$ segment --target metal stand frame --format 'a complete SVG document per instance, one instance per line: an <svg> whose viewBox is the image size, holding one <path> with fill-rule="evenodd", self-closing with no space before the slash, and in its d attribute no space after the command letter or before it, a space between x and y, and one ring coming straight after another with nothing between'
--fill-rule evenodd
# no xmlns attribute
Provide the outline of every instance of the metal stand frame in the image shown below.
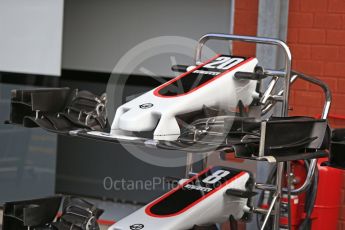
<svg viewBox="0 0 345 230"><path fill-rule="evenodd" d="M202 49L206 42L210 40L214 40L237 41L278 46L284 51L285 65L283 70L267 70L266 73L274 77L272 84L267 90L264 96L272 96L271 94L278 78L284 78L284 89L280 91L275 96L280 97L280 101L282 102L282 107L281 116L284 117L288 116L289 104L289 97L290 85L298 78L302 79L316 85L320 86L323 90L325 94L325 103L321 119L327 119L328 113L330 108L331 100L332 100L330 91L327 85L315 78L291 71L291 53L287 44L280 40L261 37L243 36L227 34L207 34L200 39L196 50L195 59L196 64L201 64L201 57ZM273 215L274 219L273 224L273 230L280 230L281 198L283 193L288 193L288 229L291 229L290 200L291 194L299 194L305 191L311 183L314 175L315 169L317 166L317 159L313 159L311 162L307 177L303 185L297 189L291 190L291 162L278 162L276 172L276 181L275 185L260 184L256 184L256 189L267 190L274 192L273 198L268 210L264 210L259 208L254 208L252 211L257 213L266 214L261 230L264 230L268 222L270 216ZM282 184L284 173L284 167L286 163L287 169L287 188L283 188ZM191 161L192 157L191 154L188 154L187 173L192 171ZM264 114L274 106L274 102L263 109ZM293 77L290 76L292 72Z"/></svg>
<svg viewBox="0 0 345 230"><path fill-rule="evenodd" d="M225 34L207 34L200 39L197 48L195 58L195 63L197 64L201 62L201 55L202 49L205 43L209 40L222 40L239 41L252 43L272 45L277 46L283 49L285 56L285 69L278 74L282 75L285 79L284 83L283 100L283 104L282 109L281 116L287 116L288 114L290 80L291 64L291 53L289 47L283 41L276 39L257 37L248 36L244 36ZM274 223L273 230L279 230L280 212L281 203L282 187L282 179L283 175L284 163L277 163L277 178L275 188L275 193L269 209L266 216L262 229L264 229L269 218L269 217L274 209Z"/></svg>

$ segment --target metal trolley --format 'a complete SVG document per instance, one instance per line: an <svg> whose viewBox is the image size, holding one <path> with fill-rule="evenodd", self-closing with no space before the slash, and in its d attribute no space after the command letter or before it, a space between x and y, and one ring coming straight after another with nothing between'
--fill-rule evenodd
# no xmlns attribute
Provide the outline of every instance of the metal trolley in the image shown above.
<svg viewBox="0 0 345 230"><path fill-rule="evenodd" d="M277 70L265 70L266 75L272 76L272 80L270 81L266 90L263 94L262 101L265 105L262 110L262 114L265 114L273 108L277 102L282 104L280 115L282 117L288 117L289 107L289 99L290 87L298 78L318 86L323 90L325 97L325 101L321 119L327 119L331 104L332 98L330 89L325 83L315 78L292 70L291 67L292 56L289 47L283 41L276 39L262 37L244 36L228 34L206 34L200 39L196 50L195 59L195 63L197 64L201 63L202 49L206 42L210 40L236 41L269 45L279 47L283 52L284 58L285 60L283 69ZM290 212L290 200L291 194L299 194L305 192L311 183L314 176L317 165L317 158L320 156L313 156L312 154L307 158L311 158L308 173L303 185L296 189L291 189L291 176L289 176L291 172L291 160L281 161L272 158L268 161L273 161L277 165L276 170L276 182L274 185L259 183L255 183L255 188L261 190L269 190L275 193L274 194L268 210L266 210L259 208L255 208L251 211L265 215L264 221L261 227L261 230L265 229L270 216L274 216L273 229L277 230L280 228L281 207L282 203L281 200L283 192L288 194L288 203L289 209L288 214L289 224L288 228L289 230L291 225ZM287 169L287 179L288 185L286 189L282 186L284 171L285 164ZM274 93L278 79L283 79L283 88ZM255 157L250 160L268 160L268 158ZM188 163L187 172L190 172L192 168L191 163ZM298 153L293 160L303 159L305 157L299 157ZM192 158L192 154L189 154L188 160ZM260 145L265 144L262 141ZM205 167L207 163L205 159ZM269 97L271 100L268 102Z"/></svg>

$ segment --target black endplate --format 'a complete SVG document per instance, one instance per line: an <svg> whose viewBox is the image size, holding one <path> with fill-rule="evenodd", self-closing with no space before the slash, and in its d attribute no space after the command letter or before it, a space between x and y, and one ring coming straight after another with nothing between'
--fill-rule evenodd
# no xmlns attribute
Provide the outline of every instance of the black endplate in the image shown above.
<svg viewBox="0 0 345 230"><path fill-rule="evenodd" d="M272 118L268 121L262 122L261 131L261 139L260 144L252 143L248 143L238 144L234 146L236 157L257 160L264 160L270 157L277 161L295 160L317 158L328 156L327 152L321 150L328 149L329 144L325 143L328 139L329 131L328 125L326 120L310 118L308 117L284 117L282 118Z"/></svg>
<svg viewBox="0 0 345 230"><path fill-rule="evenodd" d="M55 218L59 209L62 197L60 196L51 197L40 199L5 203L4 207L3 220L3 230L10 230L14 229L19 230L23 229L28 229L28 227L34 227L44 225L53 221Z"/></svg>
<svg viewBox="0 0 345 230"><path fill-rule="evenodd" d="M345 170L345 129L334 129L332 133L332 139L330 153L330 158L328 162L325 162L321 165L325 166L328 166L336 168Z"/></svg>

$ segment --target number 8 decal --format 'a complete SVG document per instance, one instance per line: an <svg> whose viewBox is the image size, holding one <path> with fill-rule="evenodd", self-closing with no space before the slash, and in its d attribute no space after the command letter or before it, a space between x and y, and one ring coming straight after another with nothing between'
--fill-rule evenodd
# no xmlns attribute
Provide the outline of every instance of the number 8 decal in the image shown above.
<svg viewBox="0 0 345 230"><path fill-rule="evenodd" d="M203 180L202 181L203 183L210 184L214 184L216 183L229 174L230 174L230 172L225 170L218 170L211 175L207 177Z"/></svg>

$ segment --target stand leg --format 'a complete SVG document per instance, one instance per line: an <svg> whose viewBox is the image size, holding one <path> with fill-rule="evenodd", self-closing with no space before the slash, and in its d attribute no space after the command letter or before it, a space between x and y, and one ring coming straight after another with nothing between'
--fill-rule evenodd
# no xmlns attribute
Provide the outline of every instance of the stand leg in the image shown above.
<svg viewBox="0 0 345 230"><path fill-rule="evenodd" d="M291 166L291 161L287 161L289 162L286 162L287 166L287 185L288 193L287 202L288 208L287 212L288 218L288 230L292 229L291 228L291 191L292 183Z"/></svg>
<svg viewBox="0 0 345 230"><path fill-rule="evenodd" d="M186 166L185 178L189 178L191 173L195 172L193 170L193 153L187 153Z"/></svg>
<svg viewBox="0 0 345 230"><path fill-rule="evenodd" d="M277 201L278 195L276 192L275 195L274 195L271 203L267 213L265 217L264 221L261 227L261 230L264 230L270 217L273 210L273 208L275 205Z"/></svg>
<svg viewBox="0 0 345 230"><path fill-rule="evenodd" d="M188 178L192 175L196 173L196 172L193 167L194 163L200 159L201 159L200 157L202 157L202 168L200 169L202 170L206 169L208 165L208 153L205 153L201 155L200 154L192 153L187 153L186 166L185 178ZM195 158L196 157L198 158Z"/></svg>
<svg viewBox="0 0 345 230"><path fill-rule="evenodd" d="M275 204L275 209L274 207L275 212L273 226L273 230L279 230L280 226L280 215L281 203L282 185L282 180L284 168L284 164L285 163L281 162L277 164L276 181L276 188L277 188L276 192L276 196L277 196Z"/></svg>

